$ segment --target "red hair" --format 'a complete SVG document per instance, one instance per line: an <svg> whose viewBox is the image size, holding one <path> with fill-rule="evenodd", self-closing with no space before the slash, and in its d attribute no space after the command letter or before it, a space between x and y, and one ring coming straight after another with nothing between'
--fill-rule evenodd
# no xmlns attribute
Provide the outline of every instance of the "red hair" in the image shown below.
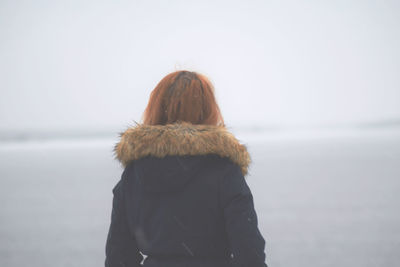
<svg viewBox="0 0 400 267"><path fill-rule="evenodd" d="M193 124L224 125L224 121L214 95L214 89L208 78L198 73L183 70L171 73L164 77L157 85L151 93L149 102L143 114L143 123L150 125L163 125L181 121L189 122Z"/></svg>

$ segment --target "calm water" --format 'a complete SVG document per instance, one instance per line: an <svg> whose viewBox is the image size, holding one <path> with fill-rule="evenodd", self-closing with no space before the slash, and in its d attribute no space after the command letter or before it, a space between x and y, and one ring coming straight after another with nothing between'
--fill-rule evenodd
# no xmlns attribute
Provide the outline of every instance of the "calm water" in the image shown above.
<svg viewBox="0 0 400 267"><path fill-rule="evenodd" d="M243 137L252 156L253 160L247 180L252 190L259 219L259 226L267 241L267 253L270 266L282 267L309 266L399 266L400 257L400 135L362 136L285 139ZM122 170L112 157L113 140L28 143L0 145L0 266L11 267L30 266L35 267L82 266L89 267L102 266L104 261L104 249L111 213L112 188L119 178Z"/></svg>

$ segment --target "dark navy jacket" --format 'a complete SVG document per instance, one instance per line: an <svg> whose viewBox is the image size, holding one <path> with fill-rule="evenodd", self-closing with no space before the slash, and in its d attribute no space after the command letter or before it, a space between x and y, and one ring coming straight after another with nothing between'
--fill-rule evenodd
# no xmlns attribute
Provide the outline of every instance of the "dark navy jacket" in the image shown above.
<svg viewBox="0 0 400 267"><path fill-rule="evenodd" d="M106 244L105 267L136 267L140 266L151 267L265 267L265 241L259 230L252 194L245 180L241 167L229 158L214 154L192 155L166 155L162 157L142 156L127 163L121 178L113 189L113 201L111 221ZM125 147L119 147L121 155L133 155Z"/></svg>

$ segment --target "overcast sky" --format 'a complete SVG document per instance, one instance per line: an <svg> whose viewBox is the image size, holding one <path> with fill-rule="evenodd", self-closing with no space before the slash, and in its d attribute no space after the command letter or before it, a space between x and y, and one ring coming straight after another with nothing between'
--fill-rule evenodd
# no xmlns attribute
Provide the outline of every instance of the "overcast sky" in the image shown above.
<svg viewBox="0 0 400 267"><path fill-rule="evenodd" d="M353 1L349 0L339 1L276 1L214 1L164 0L54 1L40 1L0 0L0 130L75 129L97 129L122 127L140 118L153 88L168 73L182 68L205 73L214 83L218 102L228 125L304 125L350 123L400 118L400 1Z"/></svg>

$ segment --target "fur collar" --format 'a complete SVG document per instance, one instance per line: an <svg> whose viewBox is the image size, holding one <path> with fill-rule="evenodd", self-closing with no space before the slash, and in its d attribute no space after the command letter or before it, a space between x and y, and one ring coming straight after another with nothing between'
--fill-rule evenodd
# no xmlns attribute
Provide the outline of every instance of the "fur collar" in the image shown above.
<svg viewBox="0 0 400 267"><path fill-rule="evenodd" d="M120 134L120 141L115 145L114 149L115 157L122 163L124 167L131 161L147 156L153 156L161 158L167 155L194 155L217 154L222 157L226 157L240 166L243 175L247 174L251 159L246 147L237 140L234 135L227 130L225 126L203 125L197 125L186 122L178 122L173 124L161 125L147 125L136 123L136 126L130 127L124 132Z"/></svg>

